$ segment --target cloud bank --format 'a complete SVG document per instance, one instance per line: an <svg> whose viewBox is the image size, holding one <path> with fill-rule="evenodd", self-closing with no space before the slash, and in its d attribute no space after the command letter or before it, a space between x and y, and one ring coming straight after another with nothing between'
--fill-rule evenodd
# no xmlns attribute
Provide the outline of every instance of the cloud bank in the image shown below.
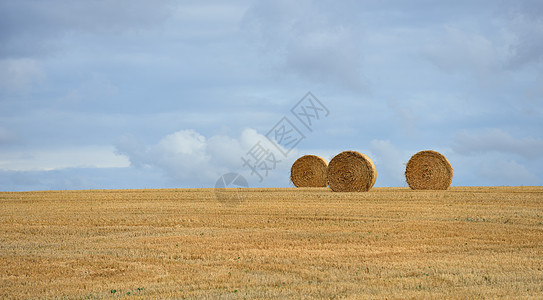
<svg viewBox="0 0 543 300"><path fill-rule="evenodd" d="M210 187L223 172L242 171L252 186L288 186L289 165L301 154L317 154L329 159L343 150L356 150L369 154L379 168L376 186L404 186L404 165L415 152L431 149L444 153L455 169L453 185L543 185L543 16L543 3L531 0L509 1L350 1L310 0L294 1L157 1L21 1L0 1L0 190L64 189L77 188ZM261 183L240 159L281 117L288 116L293 105L310 90L331 111L327 119L304 133L307 137Z"/></svg>
<svg viewBox="0 0 543 300"><path fill-rule="evenodd" d="M118 153L126 156L130 161L131 166L140 169L151 169L163 173L170 182L180 186L189 186L212 187L221 175L232 172L241 173L251 184L271 184L266 182L261 183L256 175L252 175L251 169L245 166L241 158L245 156L255 144L259 143L275 154L278 161L276 168L270 171L264 179L273 185L277 182L277 178L283 178L283 185L288 184L283 175L289 170L297 151L295 150L285 157L270 143L264 135L259 134L256 130L248 128L242 131L239 137L233 138L226 135L215 135L207 138L192 129L180 130L164 137L155 144L149 145L144 144L129 136L122 137L116 145Z"/></svg>

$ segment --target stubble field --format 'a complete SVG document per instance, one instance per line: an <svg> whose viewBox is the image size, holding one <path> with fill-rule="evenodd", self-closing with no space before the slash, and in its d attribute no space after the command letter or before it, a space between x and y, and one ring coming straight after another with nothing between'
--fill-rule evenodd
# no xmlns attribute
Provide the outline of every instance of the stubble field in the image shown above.
<svg viewBox="0 0 543 300"><path fill-rule="evenodd" d="M0 298L54 298L87 299L113 297L150 298L359 298L540 298L543 294L543 187L455 187L445 191L413 191L407 188L375 188L365 193L334 193L325 188L285 189L251 189L222 191L218 200L213 189L112 190L0 193Z"/></svg>

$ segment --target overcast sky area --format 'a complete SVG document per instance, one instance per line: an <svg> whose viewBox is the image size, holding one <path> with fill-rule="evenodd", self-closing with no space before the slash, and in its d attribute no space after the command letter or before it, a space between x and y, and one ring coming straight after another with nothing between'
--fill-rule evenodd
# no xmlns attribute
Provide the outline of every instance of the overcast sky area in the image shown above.
<svg viewBox="0 0 543 300"><path fill-rule="evenodd" d="M543 185L543 2L510 0L452 1L149 1L138 0L112 1L0 1L0 191L198 187L213 187L221 175L230 172L242 173L251 187L289 187L289 168L300 155L317 154L328 160L343 150L355 150L367 154L377 166L378 178L375 186L407 186L404 175L406 161L418 151L430 149L444 153L454 168L453 186ZM278 139L279 128L291 133L291 143L275 147L267 138ZM310 115L297 114L307 103L319 103ZM318 101L303 99L309 91Z"/></svg>

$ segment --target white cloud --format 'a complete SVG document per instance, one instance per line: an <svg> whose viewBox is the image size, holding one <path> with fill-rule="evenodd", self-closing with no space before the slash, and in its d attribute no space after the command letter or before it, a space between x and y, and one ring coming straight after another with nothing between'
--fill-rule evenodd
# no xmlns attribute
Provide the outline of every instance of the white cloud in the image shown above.
<svg viewBox="0 0 543 300"><path fill-rule="evenodd" d="M187 155L193 155L199 153L203 151L205 147L205 138L193 130L182 130L167 136L160 141L156 149L160 152L171 152L172 154Z"/></svg>
<svg viewBox="0 0 543 300"><path fill-rule="evenodd" d="M405 171L406 155L398 149L388 140L372 140L370 144L372 156L371 158L376 166L378 175L376 185L381 186L404 186L405 182L404 171Z"/></svg>
<svg viewBox="0 0 543 300"><path fill-rule="evenodd" d="M129 162L126 157L116 154L114 147L108 146L87 146L86 147L39 150L0 151L0 170L20 171L35 170L54 170L70 168L119 168L128 166Z"/></svg>
<svg viewBox="0 0 543 300"><path fill-rule="evenodd" d="M177 187L175 186L168 186L164 184L162 175L157 172L152 172L147 169L121 168L67 168L55 170L42 170L10 171L0 170L0 191L22 191L43 190L106 189L128 189Z"/></svg>
<svg viewBox="0 0 543 300"><path fill-rule="evenodd" d="M516 138L507 132L500 129L487 129L475 133L471 133L466 131L462 131L457 134L453 141L452 148L455 152L462 154L470 154L479 153L498 152L518 155L530 159L535 159L543 156L543 140L536 138Z"/></svg>
<svg viewBox="0 0 543 300"><path fill-rule="evenodd" d="M8 90L22 90L28 88L33 84L42 82L46 77L45 73L38 62L32 59L24 58L22 59L8 59L0 60L0 88Z"/></svg>
<svg viewBox="0 0 543 300"><path fill-rule="evenodd" d="M501 159L490 163L483 164L480 171L481 175L491 180L494 185L528 185L537 184L538 178L525 167L514 160L505 160Z"/></svg>
<svg viewBox="0 0 543 300"><path fill-rule="evenodd" d="M171 180L180 185L188 186L211 187L220 176L229 172L238 172L251 177L247 179L260 184L272 185L284 181L283 185L289 182L284 179L285 175L288 177L286 170L290 168L291 162L296 156L297 150L293 149L286 158L268 141L266 137L258 133L253 129L244 129L238 139L223 135L216 135L207 139L196 131L190 130L180 130L161 139L157 144L148 146L138 142L134 138L123 137L117 145L118 153L125 155L130 159L131 165L136 167L149 168L160 170ZM246 156L253 146L258 143L263 146L263 148L273 153L277 162L275 170L270 170L267 176L261 174L267 182L262 184L256 175L252 176L248 166L244 166L241 158Z"/></svg>

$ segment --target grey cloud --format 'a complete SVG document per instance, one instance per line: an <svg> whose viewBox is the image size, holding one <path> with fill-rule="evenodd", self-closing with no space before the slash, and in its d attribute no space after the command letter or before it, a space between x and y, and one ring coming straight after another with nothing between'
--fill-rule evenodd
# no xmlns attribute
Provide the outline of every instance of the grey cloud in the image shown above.
<svg viewBox="0 0 543 300"><path fill-rule="evenodd" d="M422 47L422 54L440 68L447 71L468 71L473 72L480 76L492 76L496 72L505 72L510 69L518 68L533 62L540 63L543 57L543 18L540 12L543 11L541 1L493 1L491 2L457 6L462 8L459 17L465 20L471 20L470 26L456 20L436 25L440 32L435 32L441 37ZM486 22L490 17L493 22Z"/></svg>
<svg viewBox="0 0 543 300"><path fill-rule="evenodd" d="M332 1L328 0L207 2L81 1L0 1L0 83L0 142L14 150L61 148L111 144L124 134L134 134L118 141L117 150L131 159L132 166L119 173L109 170L119 187L134 186L146 187L145 176L160 185L193 187L213 184L220 172L242 170L240 158L252 145L239 136L227 135L220 129L222 125L236 132L249 125L265 133L291 106L308 88L331 107L330 126L315 131L300 146L320 149L324 140L338 147L365 149L371 147L379 167L379 185L400 185L406 149L420 150L450 144L454 135L455 181L464 184L488 184L505 182L482 175L481 159L490 173L494 162L502 160L522 175L522 167L541 178L541 136L537 131L541 126L541 74L540 39L541 1L387 1ZM44 184L39 187L62 188L62 177L88 174L92 181L66 182L66 187L100 186L90 169L61 173L19 173L19 187L24 187L24 178L37 178ZM288 181L288 165L286 161L266 184L284 186ZM480 131L481 126L516 128L521 135L512 132ZM180 128L195 128L195 134L175 134L166 139L166 133L173 133ZM189 153L177 152L179 141L196 146ZM495 78L486 85L472 79L474 75ZM358 92L368 88L364 76L371 78L371 94ZM139 177L138 185L124 184ZM244 21L240 28L240 19L249 5ZM46 181L48 175L59 179L54 182ZM473 131L457 132L465 127Z"/></svg>
<svg viewBox="0 0 543 300"><path fill-rule="evenodd" d="M298 76L320 82L331 82L338 85L343 86L360 91L369 88L368 83L365 82L360 71L361 49L354 40L357 37L350 30L343 27L338 27L319 32L313 32L302 35L294 42L287 45L286 50L285 68Z"/></svg>
<svg viewBox="0 0 543 300"><path fill-rule="evenodd" d="M531 16L538 17L542 17L543 15L543 3L539 0L520 0L518 1L511 1L513 2L518 6L519 10Z"/></svg>
<svg viewBox="0 0 543 300"><path fill-rule="evenodd" d="M451 26L446 26L442 28L441 38L428 45L424 46L422 50L423 55L438 67L446 71L459 71L470 70L479 75L487 75L500 68L506 56L507 50L507 46L496 41L490 37L476 32L467 32L459 28Z"/></svg>
<svg viewBox="0 0 543 300"><path fill-rule="evenodd" d="M526 91L526 96L531 100L531 105L525 109L531 113L537 113L541 115L543 115L543 110L538 105L543 99L543 73L540 73L540 74L536 80L534 85Z"/></svg>
<svg viewBox="0 0 543 300"><path fill-rule="evenodd" d="M358 27L344 22L335 15L331 14L319 1L274 1L272 2L258 2L247 11L244 20L244 28L252 40L256 43L276 70L315 82L330 83L355 90L360 91L368 88L361 72L361 41L362 33Z"/></svg>
<svg viewBox="0 0 543 300"><path fill-rule="evenodd" d="M117 154L124 155L129 159L131 166L138 168L141 168L146 166L149 159L147 156L147 146L132 135L125 135L118 140L115 146Z"/></svg>
<svg viewBox="0 0 543 300"><path fill-rule="evenodd" d="M71 31L106 32L116 32L133 29L141 29L161 22L171 13L172 1L149 2L142 0L131 0L109 1L105 0L91 1L74 1L56 0L44 2L40 1L24 1L3 1L2 7L4 31L2 30L3 36L10 34L18 34L30 32L37 33Z"/></svg>
<svg viewBox="0 0 543 300"><path fill-rule="evenodd" d="M43 1L1 1L0 6L0 38L2 42L0 49L0 55L16 57L40 55L44 52L54 51L59 48L55 43L67 33L76 33L80 34L91 33L101 34L105 33L120 34L124 32L142 30L161 23L171 14L171 2L167 1L152 2L140 0L134 1L129 0L113 1L100 0L96 1L67 1L63 0Z"/></svg>
<svg viewBox="0 0 543 300"><path fill-rule="evenodd" d="M529 5L525 6L519 11L512 15L509 21L509 27L508 29L514 38L514 42L509 46L510 55L507 62L507 66L511 68L524 66L532 62L539 63L543 60L543 16L540 14L534 14L534 11L542 11L540 3L539 5Z"/></svg>
<svg viewBox="0 0 543 300"><path fill-rule="evenodd" d="M458 153L463 154L468 154L498 152L518 155L530 159L536 159L543 156L543 140L536 138L517 138L505 131L498 129L491 129L480 132L472 133L465 131L459 132L454 139L452 146L452 149Z"/></svg>
<svg viewBox="0 0 543 300"><path fill-rule="evenodd" d="M395 120L397 120L400 130L411 138L415 138L417 135L416 123L419 118L416 113L414 109L413 109L407 105L403 105L395 99L390 99L387 101L387 105L395 115Z"/></svg>

